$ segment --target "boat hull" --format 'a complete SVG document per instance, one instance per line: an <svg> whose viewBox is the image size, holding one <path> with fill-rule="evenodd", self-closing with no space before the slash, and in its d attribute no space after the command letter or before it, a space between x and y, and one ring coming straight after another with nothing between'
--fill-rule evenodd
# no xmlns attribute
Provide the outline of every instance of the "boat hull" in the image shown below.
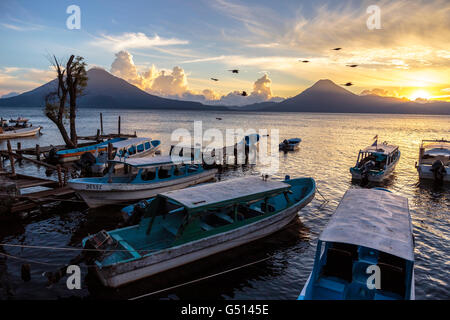
<svg viewBox="0 0 450 320"><path fill-rule="evenodd" d="M18 129L16 130L6 131L0 134L0 139L8 139L25 137L34 136L38 133L39 133L42 128L43 127L33 127L31 128Z"/></svg>
<svg viewBox="0 0 450 320"><path fill-rule="evenodd" d="M368 174L368 181L375 182L381 182L389 177L393 172L398 162L400 157L398 157L396 161L389 165L388 167L383 173L379 174ZM352 179L356 180L360 180L363 178L362 177L360 173L353 170L352 169L354 168L351 168L350 173L351 171Z"/></svg>
<svg viewBox="0 0 450 320"><path fill-rule="evenodd" d="M417 169L419 176L420 179L429 180L436 180L434 174L432 170L431 172L432 166L433 165L419 165L418 164ZM443 181L448 182L450 182L450 169L448 166L444 169L446 169L447 174L444 175L443 180Z"/></svg>
<svg viewBox="0 0 450 320"><path fill-rule="evenodd" d="M171 180L153 183L141 184L128 184L124 183L98 184L68 182L68 185L78 193L90 208L97 208L105 205L120 204L136 201L153 197L160 193L183 188L208 181L214 178L217 172L217 168L211 170L207 170L197 174Z"/></svg>
<svg viewBox="0 0 450 320"><path fill-rule="evenodd" d="M156 274L218 253L253 241L269 235L281 229L291 222L297 215L298 211L308 204L314 197L315 189L309 196L291 207L284 210L276 214L247 225L219 234L214 235L192 242L163 250L152 255L137 260L105 267L102 268L96 267L96 272L102 283L106 286L115 288L131 282L151 276Z"/></svg>

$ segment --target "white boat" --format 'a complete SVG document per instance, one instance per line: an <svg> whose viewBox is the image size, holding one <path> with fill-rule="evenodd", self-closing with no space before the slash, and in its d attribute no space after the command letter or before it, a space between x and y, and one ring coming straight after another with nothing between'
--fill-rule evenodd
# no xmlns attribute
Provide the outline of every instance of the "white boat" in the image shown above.
<svg viewBox="0 0 450 320"><path fill-rule="evenodd" d="M284 181L269 180L254 176L240 178L163 193L152 200L139 224L133 226L110 231L102 231L83 240L83 248L95 249L89 252L94 255L87 263L95 265L95 271L105 286L116 287L183 265L264 237L281 229L298 216L298 212L314 198L316 188L313 178L288 179Z"/></svg>
<svg viewBox="0 0 450 320"><path fill-rule="evenodd" d="M80 195L90 208L99 207L105 205L128 203L152 197L159 193L182 188L201 183L214 179L218 169L206 170L200 165L193 164L191 158L185 158L173 159L169 156L158 156L154 157L131 159L125 159L124 161L114 160L108 161L111 165L107 174L102 177L72 179L68 181L68 185ZM115 173L113 168L117 165L124 166L120 173Z"/></svg>
<svg viewBox="0 0 450 320"><path fill-rule="evenodd" d="M413 300L415 296L414 271L414 242L411 219L407 198L395 195L389 191L372 189L350 189L345 194L318 241L313 269L299 296L299 300Z"/></svg>
<svg viewBox="0 0 450 320"><path fill-rule="evenodd" d="M401 154L397 145L390 145L385 142L380 144L376 141L372 145L367 147L359 152L355 167L350 168L350 172L352 175L352 179L359 180L367 179L369 181L380 182L389 177L394 170L400 158Z"/></svg>
<svg viewBox="0 0 450 320"><path fill-rule="evenodd" d="M42 128L43 127L37 126L39 127L31 127L21 128L15 129L5 130L2 128L0 128L0 139L9 139L25 137L34 136L38 133L39 133Z"/></svg>
<svg viewBox="0 0 450 320"><path fill-rule="evenodd" d="M138 137L140 138L133 138L117 141L112 143L112 155L114 160L120 161L124 159L140 158L149 156L155 154L156 151L159 150L161 144L160 140L153 140L150 138ZM108 159L108 152L103 150L99 152L93 152L96 159L96 163L91 168L92 172L97 173L103 172L106 167ZM116 165L116 169L120 166Z"/></svg>
<svg viewBox="0 0 450 320"><path fill-rule="evenodd" d="M440 140L423 140L419 150L419 159L416 165L420 179L428 179L438 181L450 181L450 141L442 139Z"/></svg>

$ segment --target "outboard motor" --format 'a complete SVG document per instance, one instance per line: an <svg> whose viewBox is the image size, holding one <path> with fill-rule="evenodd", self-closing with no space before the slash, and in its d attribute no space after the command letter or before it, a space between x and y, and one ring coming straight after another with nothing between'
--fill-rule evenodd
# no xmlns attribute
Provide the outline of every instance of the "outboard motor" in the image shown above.
<svg viewBox="0 0 450 320"><path fill-rule="evenodd" d="M92 174L92 164L93 166L96 162L96 159L94 155L93 154L89 152L85 152L85 153L81 155L79 162L79 166L81 167L81 171L84 176L91 176Z"/></svg>
<svg viewBox="0 0 450 320"><path fill-rule="evenodd" d="M364 163L361 169L361 181L362 183L366 183L368 182L368 178L370 170L375 167L375 163L373 160L367 161L369 162Z"/></svg>
<svg viewBox="0 0 450 320"><path fill-rule="evenodd" d="M442 161L440 160L435 160L432 165L431 171L433 172L434 177L435 181L439 182L443 182L444 178L447 173L444 165Z"/></svg>

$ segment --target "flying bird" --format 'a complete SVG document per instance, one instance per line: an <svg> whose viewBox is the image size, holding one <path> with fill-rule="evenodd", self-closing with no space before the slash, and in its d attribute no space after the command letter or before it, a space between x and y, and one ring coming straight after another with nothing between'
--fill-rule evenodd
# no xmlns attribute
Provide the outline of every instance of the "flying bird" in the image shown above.
<svg viewBox="0 0 450 320"><path fill-rule="evenodd" d="M240 94L243 96L247 96L247 95L246 91L244 91Z"/></svg>
<svg viewBox="0 0 450 320"><path fill-rule="evenodd" d="M351 86L354 84L350 82L348 82L342 85L347 86Z"/></svg>
<svg viewBox="0 0 450 320"><path fill-rule="evenodd" d="M298 60L304 63L307 63L311 61L308 60Z"/></svg>
<svg viewBox="0 0 450 320"><path fill-rule="evenodd" d="M230 71L233 73L237 73L235 74L239 73L239 70L237 69L233 69L231 70L227 70Z"/></svg>
<svg viewBox="0 0 450 320"><path fill-rule="evenodd" d="M222 120L222 118L218 117L215 118L218 120Z"/></svg>
<svg viewBox="0 0 450 320"><path fill-rule="evenodd" d="M335 51L340 50L343 48L338 47L331 50L337 50Z"/></svg>
<svg viewBox="0 0 450 320"><path fill-rule="evenodd" d="M352 67L353 68L359 66L357 64L353 64L351 65L347 65L348 67Z"/></svg>
<svg viewBox="0 0 450 320"><path fill-rule="evenodd" d="M211 78L211 80L215 81L219 81L219 79L215 78Z"/></svg>

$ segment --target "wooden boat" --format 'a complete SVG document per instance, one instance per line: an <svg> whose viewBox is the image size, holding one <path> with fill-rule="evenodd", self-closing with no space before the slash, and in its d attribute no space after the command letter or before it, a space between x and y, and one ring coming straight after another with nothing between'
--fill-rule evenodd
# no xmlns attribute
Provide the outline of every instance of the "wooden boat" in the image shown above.
<svg viewBox="0 0 450 320"><path fill-rule="evenodd" d="M301 140L300 138L292 138L290 139L286 139L282 142L279 145L279 149L285 151L293 151L298 149L300 144Z"/></svg>
<svg viewBox="0 0 450 320"><path fill-rule="evenodd" d="M117 160L146 157L153 154L160 148L161 142L160 140L153 140L150 138L132 138L112 143L112 155L114 160ZM108 158L107 151L101 151L96 157L96 163L92 167L92 172L97 173L102 172L105 170Z"/></svg>
<svg viewBox="0 0 450 320"><path fill-rule="evenodd" d="M450 141L442 139L440 140L423 140L419 150L419 159L416 163L416 167L420 179L428 179L438 181L450 181Z"/></svg>
<svg viewBox="0 0 450 320"><path fill-rule="evenodd" d="M359 152L356 164L354 167L350 168L350 173L352 174L352 178L358 180L363 180L367 179L369 181L380 182L389 177L394 170L400 158L401 153L400 152L398 146L390 145L385 142L380 144L376 141L372 145L367 147Z"/></svg>
<svg viewBox="0 0 450 320"><path fill-rule="evenodd" d="M93 154L96 153L98 154L99 152L106 151L109 143L115 143L126 140L128 138L115 138L96 144L88 146L71 149L61 150L56 152L56 156L58 157L59 162L69 162L79 160L84 153L89 152Z"/></svg>
<svg viewBox="0 0 450 320"><path fill-rule="evenodd" d="M190 158L185 158L173 159L169 156L158 156L154 157L131 159L125 159L124 161L114 160L108 161L111 165L107 174L101 177L72 179L68 181L68 185L78 193L88 205L91 208L99 207L105 205L128 203L152 197L159 193L182 188L208 181L214 179L218 169L206 170L200 165L193 164ZM123 173L114 173L114 167L117 165L124 166Z"/></svg>
<svg viewBox="0 0 450 320"><path fill-rule="evenodd" d="M313 269L299 297L300 300L401 300L414 299L414 244L411 220L408 205L408 199L383 190L365 189L350 189L345 194L327 226L320 236L318 241ZM377 284L376 277L380 280Z"/></svg>
<svg viewBox="0 0 450 320"><path fill-rule="evenodd" d="M103 231L96 235L83 239L83 247L98 249L98 255L90 262L96 265L95 270L104 285L111 287L117 287L197 260L244 244L266 236L281 229L296 217L299 210L305 206L313 199L315 192L315 181L309 177L282 181L266 180L254 176L240 178L163 193L158 195L147 208L144 216L139 224L107 232Z"/></svg>
<svg viewBox="0 0 450 320"><path fill-rule="evenodd" d="M35 136L38 132L39 134L42 127L38 126L39 127L29 127L16 129L12 129L4 130L4 128L0 128L0 139L10 139L17 138Z"/></svg>

